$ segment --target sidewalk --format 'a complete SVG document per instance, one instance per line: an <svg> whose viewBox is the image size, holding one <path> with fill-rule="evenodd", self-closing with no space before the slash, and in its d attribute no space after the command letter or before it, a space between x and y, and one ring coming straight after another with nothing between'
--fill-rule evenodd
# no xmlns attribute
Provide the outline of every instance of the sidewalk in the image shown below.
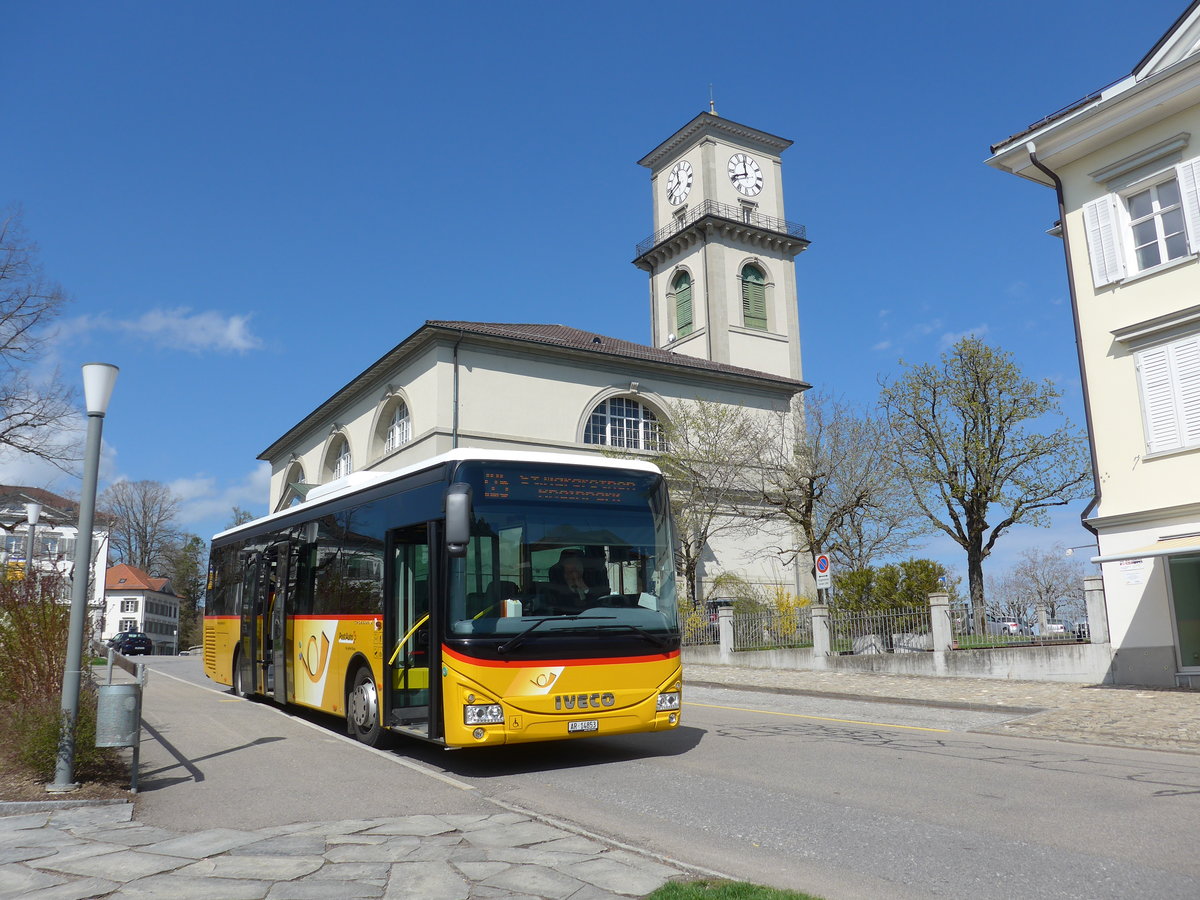
<svg viewBox="0 0 1200 900"><path fill-rule="evenodd" d="M1200 753L1200 692L1086 685L1067 683L763 669L708 665L685 665L685 684L716 686L883 701L920 703L968 708L1012 708L1015 718L992 730L996 733L1043 739L1193 753Z"/></svg>
<svg viewBox="0 0 1200 900"><path fill-rule="evenodd" d="M155 674L146 693L141 793L135 818L133 804L32 808L0 803L0 898L67 900L97 896L293 900L340 898L413 898L419 900L520 897L583 900L642 897L672 878L695 877L698 871L494 802L452 779L433 779L385 753L366 753L329 733L314 741L311 727L259 705ZM687 664L687 684L879 701L1011 710L1013 718L992 730L1022 737L1200 753L1200 693L1010 681L774 670ZM300 752L315 769L334 775L298 786L294 771Z"/></svg>

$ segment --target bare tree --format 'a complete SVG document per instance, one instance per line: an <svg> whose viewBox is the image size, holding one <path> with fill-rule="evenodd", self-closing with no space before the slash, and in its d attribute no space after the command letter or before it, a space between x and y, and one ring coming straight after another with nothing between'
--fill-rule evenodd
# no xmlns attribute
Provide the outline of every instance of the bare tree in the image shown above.
<svg viewBox="0 0 1200 900"><path fill-rule="evenodd" d="M161 574L167 570L172 552L181 541L177 520L179 502L167 486L155 481L119 481L103 491L98 501L99 508L112 517L111 545L119 560L151 574Z"/></svg>
<svg viewBox="0 0 1200 900"><path fill-rule="evenodd" d="M26 238L18 212L0 213L0 448L33 455L67 470L78 457L74 440L65 440L62 428L73 414L72 393L54 373L44 378L35 378L28 369L40 360L47 334L47 328L59 314L66 300L60 288L44 279L37 258L37 247Z"/></svg>
<svg viewBox="0 0 1200 900"><path fill-rule="evenodd" d="M226 526L227 529L231 529L247 522L252 521L255 517L253 513L242 508L235 504L231 510L231 518L229 522Z"/></svg>
<svg viewBox="0 0 1200 900"><path fill-rule="evenodd" d="M1067 421L1050 431L1038 430L1060 417L1059 390L1049 381L1039 383L1024 378L1008 353L990 347L974 337L966 337L942 356L941 365L913 365L892 384L884 384L879 401L893 433L894 459L918 508L933 526L947 535L966 550L968 584L977 627L982 630L985 598L982 564L1002 534L1018 523L1042 524L1047 509L1082 496L1091 478L1084 435ZM993 506L1000 508L999 522L989 520Z"/></svg>
<svg viewBox="0 0 1200 900"><path fill-rule="evenodd" d="M739 502L743 499L748 485L746 474L757 462L756 430L751 416L739 407L702 400L674 402L667 411L669 420L661 427L665 449L653 459L664 472L670 487L671 503L679 539L676 551L676 569L685 584L690 605L696 607L702 595L698 582L702 560L713 538L720 534L745 529L754 525L738 513Z"/></svg>
<svg viewBox="0 0 1200 900"><path fill-rule="evenodd" d="M996 595L989 603L992 610L1007 615L1015 615L1027 622L1040 620L1039 610L1044 608L1047 618L1083 618L1086 610L1083 581L1086 574L1083 564L1075 557L1069 557L1060 543L1046 548L1034 547L1027 548L1012 567L1001 575L994 585Z"/></svg>
<svg viewBox="0 0 1200 900"><path fill-rule="evenodd" d="M914 513L905 482L892 462L886 424L826 394L806 394L795 412L778 414L758 439L762 463L755 469L755 498L759 503L758 515L783 516L794 525L799 546L779 549L785 557L807 556L811 565L816 553L829 553L842 571L866 569L874 559L905 553L923 524Z"/></svg>

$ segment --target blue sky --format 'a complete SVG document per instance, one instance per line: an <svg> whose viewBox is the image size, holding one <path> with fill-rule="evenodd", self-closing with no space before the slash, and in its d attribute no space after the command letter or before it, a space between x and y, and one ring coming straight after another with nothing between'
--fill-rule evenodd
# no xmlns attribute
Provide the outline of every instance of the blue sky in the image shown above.
<svg viewBox="0 0 1200 900"><path fill-rule="evenodd" d="M961 334L973 332L1014 353L1028 376L1058 381L1072 419L1083 420L1061 244L1043 233L1057 216L1053 192L983 166L989 145L1129 71L1187 6L1183 1L965 3L693 3L33 3L9 5L0 44L6 138L0 144L0 206L20 204L46 270L71 296L50 360L76 381L81 362L108 361L122 368L105 427L103 485L119 477L167 482L183 499L183 526L206 537L226 526L233 504L265 513L267 475L256 455L314 407L429 318L562 323L644 343L650 339L646 276L630 264L635 243L651 233L649 174L635 162L716 98L719 114L796 141L783 156L787 218L806 224L813 245L797 261L805 378L815 386L867 403L898 361L928 362ZM1001 541L988 568L999 569L1030 544L1085 545L1076 504L1048 530L1021 529ZM0 460L0 481L77 491L79 484L26 461ZM966 569L958 549L933 539L926 552Z"/></svg>

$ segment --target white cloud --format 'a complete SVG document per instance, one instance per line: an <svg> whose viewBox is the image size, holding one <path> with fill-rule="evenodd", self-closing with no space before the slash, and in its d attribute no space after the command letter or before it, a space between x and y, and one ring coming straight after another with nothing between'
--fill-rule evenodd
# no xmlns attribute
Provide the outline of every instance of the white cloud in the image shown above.
<svg viewBox="0 0 1200 900"><path fill-rule="evenodd" d="M981 324L957 333L944 333L940 338L938 344L939 351L944 351L952 347L962 339L966 337L971 337L982 338L988 333L989 329L986 324Z"/></svg>
<svg viewBox="0 0 1200 900"><path fill-rule="evenodd" d="M892 346L892 341L888 340L881 340L872 346L871 350L878 351L884 351L890 349Z"/></svg>
<svg viewBox="0 0 1200 900"><path fill-rule="evenodd" d="M215 311L193 312L188 306L170 309L156 308L135 319L113 319L106 315L85 315L63 320L55 329L55 341L62 343L85 338L92 332L101 331L121 333L147 340L167 348L196 352L212 351L241 353L260 348L263 342L250 330L250 315L224 315Z"/></svg>
<svg viewBox="0 0 1200 900"><path fill-rule="evenodd" d="M260 462L240 480L220 486L216 477L201 474L168 482L168 487L180 501L180 521L185 530L197 533L205 538L228 525L234 505L238 506L258 516L266 514L266 503L269 491L270 467L266 462Z"/></svg>

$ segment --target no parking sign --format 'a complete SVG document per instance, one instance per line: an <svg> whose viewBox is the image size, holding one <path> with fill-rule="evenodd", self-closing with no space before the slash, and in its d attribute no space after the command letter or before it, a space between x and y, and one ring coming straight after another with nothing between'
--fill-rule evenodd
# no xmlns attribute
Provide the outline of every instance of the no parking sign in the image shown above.
<svg viewBox="0 0 1200 900"><path fill-rule="evenodd" d="M824 554L820 554L816 556L815 563L816 587L819 589L829 589L831 585L830 561L828 555Z"/></svg>

